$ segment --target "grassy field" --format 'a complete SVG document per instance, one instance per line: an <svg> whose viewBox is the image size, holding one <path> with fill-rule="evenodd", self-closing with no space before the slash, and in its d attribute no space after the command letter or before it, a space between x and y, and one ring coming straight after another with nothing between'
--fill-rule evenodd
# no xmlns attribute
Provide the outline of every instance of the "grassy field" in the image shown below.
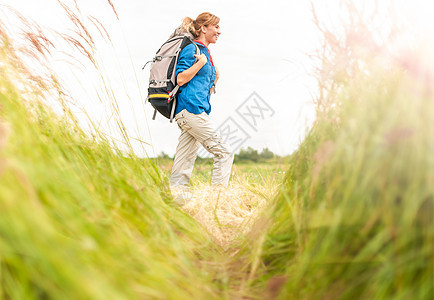
<svg viewBox="0 0 434 300"><path fill-rule="evenodd" d="M2 71L0 83L2 89L0 95L1 110L0 195L0 297L4 299L123 299L142 298L169 299L213 298L217 294L212 272L197 265L200 260L213 260L217 249L204 230L172 204L162 183L158 169L149 163L113 150L103 138L95 140L90 139L72 123L60 119L37 103L26 103ZM198 290L189 283L198 282L203 288Z"/></svg>
<svg viewBox="0 0 434 300"><path fill-rule="evenodd" d="M211 267L220 261L220 250L201 226L173 204L163 173L149 160L143 160L114 148L112 141L98 131L91 137L80 128L66 107L62 116L54 113L45 103L46 85L40 85L42 80L29 76L29 71L19 59L12 40L1 30L0 53L0 299L165 299L220 298L221 282L227 281ZM62 103L64 94L59 90L58 101Z"/></svg>
<svg viewBox="0 0 434 300"><path fill-rule="evenodd" d="M267 224L267 232L257 232L252 243L256 247L258 255L254 286L261 286L263 290L271 286L279 299L431 299L434 294L434 222L434 142L431 128L434 123L434 95L420 79L419 74L412 74L399 68L389 72L372 69L369 75L363 73L346 83L336 99L339 108L319 115L316 123L298 150L292 156L281 193L264 214L263 222Z"/></svg>
<svg viewBox="0 0 434 300"><path fill-rule="evenodd" d="M332 87L318 104L317 120L299 147L287 160L264 163L235 163L228 190L209 187L212 164L210 160L197 161L190 189L193 196L189 203L179 207L173 200L168 184L172 161L168 159L143 159L115 147L112 139L94 127L91 135L80 127L65 102L65 94L54 77L36 77L26 66L0 21L0 299L387 299L432 299L434 294L434 184L434 141L432 133L434 113L433 71L422 62L385 64L374 61L348 60L363 67L336 71L323 86ZM55 114L47 103L47 95L53 93L64 110ZM25 52L37 60L38 44L33 41Z"/></svg>
<svg viewBox="0 0 434 300"><path fill-rule="evenodd" d="M251 162L242 162L234 163L232 171L231 180L230 180L232 184L260 185L265 186L269 184L274 185L281 183L284 179L287 168L287 163L283 160L276 159L268 162L261 162L257 163ZM195 167L191 179L191 185L210 184L213 165L212 159L206 159L202 160L200 159L195 163ZM152 159L155 163L163 172L168 179L170 176L170 170L173 163L173 159Z"/></svg>

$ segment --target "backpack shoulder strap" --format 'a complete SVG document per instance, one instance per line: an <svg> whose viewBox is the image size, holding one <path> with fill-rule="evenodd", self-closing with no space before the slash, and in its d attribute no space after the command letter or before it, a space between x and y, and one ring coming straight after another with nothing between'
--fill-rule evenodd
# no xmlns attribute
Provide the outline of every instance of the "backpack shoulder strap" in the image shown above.
<svg viewBox="0 0 434 300"><path fill-rule="evenodd" d="M192 43L193 43L196 48L196 54L199 55L200 55L200 50L197 44L193 41Z"/></svg>

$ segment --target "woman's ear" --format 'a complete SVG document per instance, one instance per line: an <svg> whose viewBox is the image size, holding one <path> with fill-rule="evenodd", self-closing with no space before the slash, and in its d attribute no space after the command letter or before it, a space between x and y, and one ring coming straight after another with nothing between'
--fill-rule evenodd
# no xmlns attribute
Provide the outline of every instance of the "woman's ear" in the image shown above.
<svg viewBox="0 0 434 300"><path fill-rule="evenodd" d="M206 27L205 26L201 26L201 31L204 33L206 33Z"/></svg>

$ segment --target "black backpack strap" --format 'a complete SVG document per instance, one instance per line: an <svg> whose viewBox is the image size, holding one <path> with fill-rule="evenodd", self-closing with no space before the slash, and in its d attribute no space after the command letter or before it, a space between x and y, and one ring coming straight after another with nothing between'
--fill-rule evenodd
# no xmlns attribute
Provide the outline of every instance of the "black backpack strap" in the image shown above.
<svg viewBox="0 0 434 300"><path fill-rule="evenodd" d="M200 55L200 50L196 43L193 41L192 43L195 45L196 49L196 55ZM196 58L195 62L196 62L199 60Z"/></svg>
<svg viewBox="0 0 434 300"><path fill-rule="evenodd" d="M154 112L152 120L155 120L156 115L157 111L157 109L154 109Z"/></svg>

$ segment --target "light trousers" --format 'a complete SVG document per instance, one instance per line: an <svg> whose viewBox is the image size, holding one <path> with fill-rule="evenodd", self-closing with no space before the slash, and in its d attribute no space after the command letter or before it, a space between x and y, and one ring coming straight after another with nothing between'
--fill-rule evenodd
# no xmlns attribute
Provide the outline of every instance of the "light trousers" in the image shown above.
<svg viewBox="0 0 434 300"><path fill-rule="evenodd" d="M214 155L214 167L212 173L212 177L211 184L227 186L229 181L234 155L230 149L222 140L219 134L215 129L208 115L204 112L200 114L193 114L184 109L174 117L181 131L181 133L175 155L174 162L171 172L170 182L171 186L184 186L189 183L200 144L209 152Z"/></svg>

